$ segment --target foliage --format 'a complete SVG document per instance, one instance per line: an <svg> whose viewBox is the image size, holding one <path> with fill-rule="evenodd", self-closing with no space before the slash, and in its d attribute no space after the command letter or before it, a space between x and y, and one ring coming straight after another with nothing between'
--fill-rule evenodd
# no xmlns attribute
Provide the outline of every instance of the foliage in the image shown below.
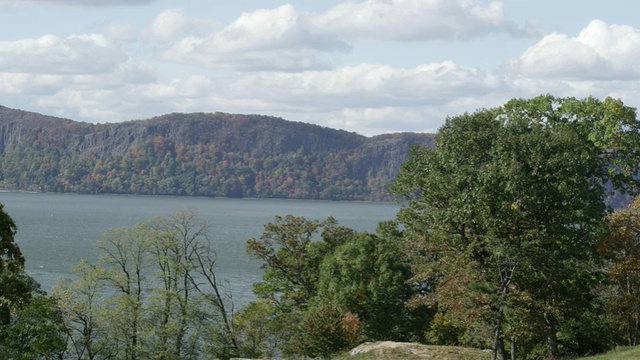
<svg viewBox="0 0 640 360"><path fill-rule="evenodd" d="M17 230L17 226L8 214L4 210L4 205L0 203L0 290L0 325L5 325L9 323L11 310L13 307L17 306L30 294L33 289L29 282L29 279L23 273L25 260L14 238Z"/></svg>
<svg viewBox="0 0 640 360"><path fill-rule="evenodd" d="M349 241L337 248L323 260L319 270L320 274L317 295L314 300L319 303L332 303L356 315L362 322L362 332L366 339L387 340L410 340L410 317L405 306L412 290L407 282L410 276L408 265L401 260L399 252L395 249L392 239L381 238L372 234L360 233L353 236Z"/></svg>
<svg viewBox="0 0 640 360"><path fill-rule="evenodd" d="M273 222L266 224L264 232L259 240L251 239L247 240L247 251L253 258L261 260L264 273L262 282L254 284L254 292L258 297L261 305L253 304L254 310L245 309L242 317L255 318L270 308L269 316L263 316L262 327L273 329L276 339L271 340L284 354L328 356L356 339L346 335L344 325L348 323L352 325L348 333L361 339L393 339L410 340L421 336L425 322L424 309L407 309L405 304L415 290L407 281L410 277L409 265L399 250L400 232L394 222L381 223L377 234L359 233L351 229L339 226L333 218L320 221L289 215L285 217L276 217ZM345 315L350 320L346 323L340 323ZM237 332L239 337L249 336L241 334L245 330Z"/></svg>
<svg viewBox="0 0 640 360"><path fill-rule="evenodd" d="M346 349L355 343L358 338L359 322L357 318L353 314L341 312L340 308L330 303L327 303L309 311L302 323L303 341L303 348L305 354L326 359L330 359L332 355Z"/></svg>
<svg viewBox="0 0 640 360"><path fill-rule="evenodd" d="M17 226L10 216L4 210L4 206L0 202L0 358L15 359L23 359L40 358L47 359L61 357L66 349L65 336L66 330L60 311L53 300L45 295L40 290L40 285L24 271L25 260L14 238L17 230Z"/></svg>
<svg viewBox="0 0 640 360"><path fill-rule="evenodd" d="M266 300L256 300L241 309L233 317L235 330L239 344L239 351L242 356L250 358L274 357L278 352L278 348L279 340L277 335L282 327L277 323L273 308Z"/></svg>
<svg viewBox="0 0 640 360"><path fill-rule="evenodd" d="M251 239L247 240L247 252L252 258L262 260L261 268L264 269L263 281L254 284L254 292L260 298L274 302L285 311L291 308L306 308L311 298L316 293L318 268L321 259L327 251L318 251L318 247L311 242L324 227L331 228L337 223L334 218L328 218L322 222L288 215L284 217L276 216L274 221L264 225L265 229L259 240ZM340 244L329 241L324 244L334 247Z"/></svg>
<svg viewBox="0 0 640 360"><path fill-rule="evenodd" d="M10 325L3 334L4 339L0 343L0 358L21 360L34 359L60 359L66 351L66 328L64 324L63 315L55 300L43 295L36 295L22 308L14 314Z"/></svg>
<svg viewBox="0 0 640 360"><path fill-rule="evenodd" d="M31 191L241 197L349 200L374 200L389 199L385 186L391 182L400 164L406 156L409 143L425 143L433 138L429 134L392 134L368 139L360 135L316 126L257 116L240 116L224 114L176 114L147 121L93 125L53 119L42 120L37 114L7 111L1 108L0 127L5 129L0 150L0 188Z"/></svg>
<svg viewBox="0 0 640 360"><path fill-rule="evenodd" d="M70 350L78 359L95 359L103 356L111 350L102 334L101 323L109 320L102 317L105 313L101 307L101 297L104 293L106 285L103 279L102 272L94 265L85 260L81 260L79 264L72 268L70 272L74 275L75 281L65 277L58 280L58 285L54 288L54 292L65 311L65 318L70 346Z"/></svg>
<svg viewBox="0 0 640 360"><path fill-rule="evenodd" d="M98 244L101 254L96 265L84 261L74 269L76 280L63 279L54 290L62 300L70 330L70 342L77 356L93 359L113 358L132 359L156 359L197 358L213 354L231 357L237 352L237 343L233 335L224 292L214 274L215 257L208 240L209 226L191 210L182 210L167 216L153 218L129 228L112 229L106 232Z"/></svg>
<svg viewBox="0 0 640 360"><path fill-rule="evenodd" d="M627 345L634 346L638 344L638 336L640 325L640 221L638 214L640 207L640 197L626 208L618 210L612 214L610 224L611 232L604 240L600 249L602 255L608 260L606 270L608 280L608 287L605 294L609 311L616 317L627 340Z"/></svg>
<svg viewBox="0 0 640 360"><path fill-rule="evenodd" d="M490 339L494 356L505 356L504 337L519 339L533 333L545 333L546 353L557 357L560 349L557 336L563 320L577 316L587 305L592 290L598 281L596 247L605 227L607 183L622 191L635 191L636 180L631 176L637 172L640 123L635 120L635 111L610 98L601 101L591 98L582 100L542 96L528 100L512 100L500 108L484 110L447 119L437 136L435 150L415 148L401 170L393 187L394 191L406 197L408 204L397 216L406 228L407 249L413 260L416 281L427 291L414 301L438 306L456 326L470 327L481 322L492 328ZM525 315L528 321L519 321Z"/></svg>

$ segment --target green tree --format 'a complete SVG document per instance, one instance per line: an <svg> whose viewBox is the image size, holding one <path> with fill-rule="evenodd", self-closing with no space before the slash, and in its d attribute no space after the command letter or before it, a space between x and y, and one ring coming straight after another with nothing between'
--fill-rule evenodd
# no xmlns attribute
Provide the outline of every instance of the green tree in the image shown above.
<svg viewBox="0 0 640 360"><path fill-rule="evenodd" d="M248 239L247 244L247 252L252 258L262 260L261 266L264 270L263 281L254 284L254 292L260 301L268 301L272 307L268 325L278 337L271 342L276 344L281 354L285 356L305 354L304 339L305 334L301 329L302 324L317 293L321 262L338 247L352 238L355 233L352 229L338 226L336 220L330 217L321 222L291 215L284 217L276 216L273 222L267 223L260 239Z"/></svg>
<svg viewBox="0 0 640 360"><path fill-rule="evenodd" d="M106 335L111 343L117 343L122 350L119 356L125 359L137 359L141 357L144 351L142 347L142 330L141 326L145 310L144 301L147 278L151 272L149 254L152 238L152 233L146 224L142 223L129 228L116 228L106 231L96 245L101 252L98 261L98 279L105 281L110 288L115 290L103 303L103 311L108 311L101 316L109 318L104 324L111 328Z"/></svg>
<svg viewBox="0 0 640 360"><path fill-rule="evenodd" d="M42 358L46 359L62 357L66 349L65 336L66 330L60 312L53 300L45 295L40 289L40 285L32 278L24 272L24 266L25 260L14 238L18 227L13 220L4 210L4 206L0 202L0 358L15 359L21 359Z"/></svg>
<svg viewBox="0 0 640 360"><path fill-rule="evenodd" d="M208 238L210 226L198 216L194 209L183 209L167 216L154 218L149 221L150 226L154 231L152 252L156 262L162 284L155 295L161 304L158 316L161 334L156 347L174 358L184 356L197 342L194 329L198 324L197 319L203 316L202 308L203 304L213 305L215 313L207 316L222 319L223 330L221 338L225 343L221 344L223 349L231 349L231 356L237 352L237 342L234 336L230 316L226 306L225 293L215 274L215 256Z"/></svg>
<svg viewBox="0 0 640 360"><path fill-rule="evenodd" d="M100 358L106 358L116 354L109 354L111 347L105 342L104 330L101 321L110 319L101 318L101 298L104 294L106 284L101 269L85 260L83 260L70 270L76 280L66 277L60 278L53 290L54 295L65 310L65 320L67 324L68 337L71 350L78 359L85 359L92 360Z"/></svg>
<svg viewBox="0 0 640 360"><path fill-rule="evenodd" d="M14 314L11 325L3 335L5 340L0 345L0 358L21 360L36 359L61 359L67 350L66 335L67 331L61 310L57 305L56 300L42 294L38 294L33 296L26 305Z"/></svg>
<svg viewBox="0 0 640 360"><path fill-rule="evenodd" d="M239 355L248 358L272 358L277 356L279 349L280 334L283 327L277 320L274 309L268 301L259 299L250 303L238 312L234 314L234 329L239 345Z"/></svg>
<svg viewBox="0 0 640 360"><path fill-rule="evenodd" d="M332 217L322 222L289 215L283 218L277 216L274 222L268 223L260 240L248 239L247 252L253 257L264 261L262 266L265 271L262 282L254 285L254 292L260 299L241 312L245 323L261 324L259 329L268 328L274 336L258 337L254 327L237 327L238 337L268 344L276 344L282 355L299 355L328 356L359 338L371 340L410 340L424 332L422 320L426 317L417 315L422 309L415 311L404 307L416 288L408 283L411 273L406 257L400 250L402 238L395 222L380 223L377 234L361 233L339 225ZM341 324L344 316L348 325L348 331ZM260 317L261 321L256 321L254 317Z"/></svg>
<svg viewBox="0 0 640 360"><path fill-rule="evenodd" d="M4 205L0 202L0 309L0 326L9 324L11 316L12 309L19 305L29 297L34 288L32 282L23 273L25 260L18 245L15 241L15 236L17 227L13 220L4 210Z"/></svg>
<svg viewBox="0 0 640 360"><path fill-rule="evenodd" d="M260 298L274 301L281 307L307 308L310 298L316 294L318 271L321 259L326 253L312 244L315 235L319 241L318 233L324 228L331 229L336 223L335 219L329 218L322 222L288 215L284 217L276 216L273 222L266 224L265 229L260 239L248 239L247 244L247 252L252 258L262 260L264 264L260 265L264 270L263 281L254 284L254 293ZM330 240L325 244L336 245Z"/></svg>
<svg viewBox="0 0 640 360"><path fill-rule="evenodd" d="M320 303L332 303L356 315L362 323L361 330L367 340L391 340L406 341L411 339L411 323L409 313L405 305L412 293L412 289L408 282L410 275L408 263L404 262L397 246L389 239L366 233L358 233L326 257L320 266L318 292L313 302Z"/></svg>
<svg viewBox="0 0 640 360"><path fill-rule="evenodd" d="M75 280L63 279L55 289L64 308L69 328L70 342L78 358L161 359L196 358L219 353L228 358L236 355L237 347L225 299L226 292L217 281L215 274L215 255L208 240L209 226L193 210L182 210L167 216L153 218L129 228L109 229L97 245L101 252L96 265L84 261L73 270L76 275Z"/></svg>
<svg viewBox="0 0 640 360"><path fill-rule="evenodd" d="M317 308L312 309L308 312L301 325L301 330L304 334L302 347L305 354L314 357L319 357L323 359L330 359L332 355L345 350L354 344L358 338L359 322L357 318L350 313L344 312L337 306L329 303L321 305Z"/></svg>
<svg viewBox="0 0 640 360"><path fill-rule="evenodd" d="M482 110L448 119L438 133L434 150L414 148L391 189L407 198L407 205L397 215L406 228L407 243L413 258L415 280L430 290L421 299L436 305L464 324L471 319L484 320L492 329L491 343L494 357L504 357L505 324L516 323L517 309L527 308L532 315L530 327L539 326L546 338L547 356L559 355L557 338L561 320L580 310L597 277L594 273L597 244L605 226L607 184L620 191L635 190L636 182L631 175L637 172L640 123L636 122L635 111L610 98L601 101L591 98L582 100L542 96L528 100L512 100L500 108Z"/></svg>

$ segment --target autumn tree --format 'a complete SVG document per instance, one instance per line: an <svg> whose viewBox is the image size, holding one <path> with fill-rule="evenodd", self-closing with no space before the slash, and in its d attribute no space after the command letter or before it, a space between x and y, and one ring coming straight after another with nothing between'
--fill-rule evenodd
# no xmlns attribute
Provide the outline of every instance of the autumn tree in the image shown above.
<svg viewBox="0 0 640 360"><path fill-rule="evenodd" d="M358 340L360 323L357 317L349 312L345 312L337 306L331 303L325 303L316 308L311 309L306 315L302 322L301 330L304 334L304 341L302 345L305 354L314 357L319 357L323 359L331 359L331 356L352 346Z"/></svg>
<svg viewBox="0 0 640 360"><path fill-rule="evenodd" d="M528 327L537 327L545 334L547 355L553 357L559 354L558 334L564 318L570 317L582 308L593 285L597 243L606 225L608 186L621 191L635 191L636 182L631 175L636 174L640 154L638 150L640 127L634 109L624 106L621 101L608 98L603 101L591 98L582 100L541 96L529 100L515 99L499 108L481 110L447 119L437 134L435 150L414 148L392 187L393 191L406 197L407 204L397 216L404 225L408 249L413 258L415 280L429 290L420 298L448 312L465 327L474 319L489 325L494 358L504 358L505 324L516 324L517 310L528 309L531 316Z"/></svg>
<svg viewBox="0 0 640 360"><path fill-rule="evenodd" d="M609 309L618 321L619 325L627 340L628 346L637 346L640 326L640 198L636 198L628 207L618 210L612 214L610 223L611 233L606 237L601 246L602 255L607 259L606 271L609 288L606 294L607 304Z"/></svg>
<svg viewBox="0 0 640 360"><path fill-rule="evenodd" d="M277 356L279 351L281 339L280 335L284 326L278 322L276 310L267 300L261 299L251 302L233 315L234 330L238 343L239 352L243 357L254 358L273 358Z"/></svg>

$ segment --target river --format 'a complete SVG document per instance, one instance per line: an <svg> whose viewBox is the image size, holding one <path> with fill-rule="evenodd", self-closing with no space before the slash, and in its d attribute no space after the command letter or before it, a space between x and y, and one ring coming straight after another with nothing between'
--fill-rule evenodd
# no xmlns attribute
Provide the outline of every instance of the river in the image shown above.
<svg viewBox="0 0 640 360"><path fill-rule="evenodd" d="M393 219L400 206L394 203L265 199L243 199L110 195L91 195L48 193L0 193L0 202L5 205L4 209L14 220L18 227L16 240L26 259L26 269L48 292L55 284L57 279L68 275L69 269L84 258L94 262L98 254L94 244L99 240L103 232L114 227L128 227L157 215L166 215L183 208L194 208L201 217L212 225L210 235L217 254L218 277L229 282L236 304L242 306L252 299L251 285L262 277L260 263L249 258L245 253L246 239L261 236L264 224L273 220L274 216L291 214L321 220L331 215L342 225L361 231L374 231L378 222Z"/></svg>

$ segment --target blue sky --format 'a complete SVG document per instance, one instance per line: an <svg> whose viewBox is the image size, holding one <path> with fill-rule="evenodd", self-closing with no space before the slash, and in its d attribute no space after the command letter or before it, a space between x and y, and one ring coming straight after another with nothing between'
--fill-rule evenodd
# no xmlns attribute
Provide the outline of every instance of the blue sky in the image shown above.
<svg viewBox="0 0 640 360"><path fill-rule="evenodd" d="M143 119L172 112L221 112L271 115L369 135L406 131L435 132L446 117L481 108L497 106L514 97L532 97L537 95L615 97L634 107L640 106L640 21L638 6L627 1L562 0L558 1L394 0L255 1L181 0L0 0L0 105L96 123Z"/></svg>

